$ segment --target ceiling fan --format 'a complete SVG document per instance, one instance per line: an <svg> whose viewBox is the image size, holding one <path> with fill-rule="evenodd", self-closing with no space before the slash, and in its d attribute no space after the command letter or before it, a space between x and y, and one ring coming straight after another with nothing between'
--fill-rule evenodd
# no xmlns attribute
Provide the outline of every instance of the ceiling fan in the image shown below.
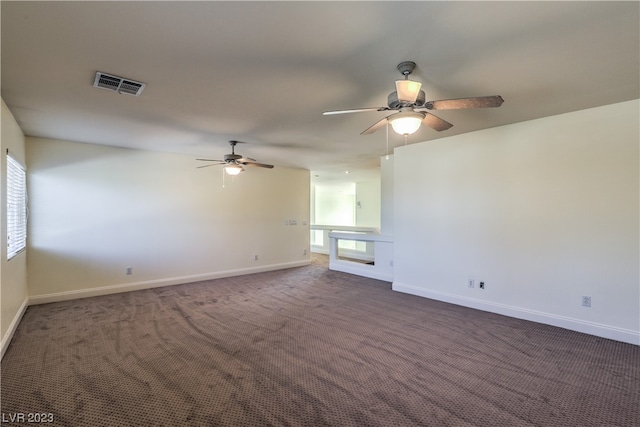
<svg viewBox="0 0 640 427"><path fill-rule="evenodd" d="M442 131L452 128L452 124L432 114L427 110L443 110L499 107L504 101L500 95L477 97L439 100L435 101L426 101L425 93L421 89L422 83L407 79L417 65L410 61L405 61L396 66L405 79L395 81L397 90L388 95L388 105L384 107L365 108L330 111L323 112L323 115L330 115L374 111L395 111L394 113L382 119L363 131L360 135L367 135L373 133L388 123L392 126L393 130L400 135L409 135L414 133L419 129L420 125L424 124L437 131Z"/></svg>
<svg viewBox="0 0 640 427"><path fill-rule="evenodd" d="M224 156L224 160L206 159L195 159L199 161L216 162L215 164L200 166L197 168L201 168L218 165L225 165L224 168L225 172L230 175L237 175L245 170L243 166L253 166L272 169L273 165L255 162L257 161L251 158L247 158L235 153L235 146L242 141L239 141L232 140L228 142L231 146L232 150L231 154L227 154Z"/></svg>

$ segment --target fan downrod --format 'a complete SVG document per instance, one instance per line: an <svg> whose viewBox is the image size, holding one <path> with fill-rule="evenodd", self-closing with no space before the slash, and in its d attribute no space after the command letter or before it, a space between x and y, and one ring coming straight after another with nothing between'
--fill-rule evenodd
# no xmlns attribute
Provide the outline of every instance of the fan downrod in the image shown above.
<svg viewBox="0 0 640 427"><path fill-rule="evenodd" d="M227 161L234 161L239 159L243 157L242 156L237 154L235 154L235 146L241 141L231 140L229 143L232 149L232 153L224 156L224 160Z"/></svg>

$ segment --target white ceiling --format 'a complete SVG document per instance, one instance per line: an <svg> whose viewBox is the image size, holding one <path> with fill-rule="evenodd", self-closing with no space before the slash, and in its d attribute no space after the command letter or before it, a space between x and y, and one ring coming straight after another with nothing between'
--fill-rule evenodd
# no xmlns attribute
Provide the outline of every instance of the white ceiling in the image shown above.
<svg viewBox="0 0 640 427"><path fill-rule="evenodd" d="M1 2L1 94L26 135L186 154L196 157L220 158L230 151L227 141L234 138L248 143L237 147L238 153L280 166L307 168L319 175L375 167L387 151L385 129L364 137L359 133L386 115L383 111L324 117L322 111L350 108L384 106L396 79L402 78L395 66L406 59L418 63L412 79L421 81L428 100L501 94L506 102L499 108L435 112L455 127L440 133L425 127L406 142L416 142L639 98L640 15L638 2L85 2ZM96 70L144 82L147 86L140 98L92 88ZM405 144L402 137L390 133L390 146Z"/></svg>

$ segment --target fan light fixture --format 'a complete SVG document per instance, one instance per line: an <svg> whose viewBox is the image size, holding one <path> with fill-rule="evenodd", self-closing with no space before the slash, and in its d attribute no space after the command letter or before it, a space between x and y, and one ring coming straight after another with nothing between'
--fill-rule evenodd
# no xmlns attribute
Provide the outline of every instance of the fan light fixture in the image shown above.
<svg viewBox="0 0 640 427"><path fill-rule="evenodd" d="M424 118L424 114L413 112L402 112L392 116L388 119L393 129L397 134L402 135L410 135L414 133L419 129L422 122Z"/></svg>
<svg viewBox="0 0 640 427"><path fill-rule="evenodd" d="M225 170L227 174L235 176L244 171L244 169L242 166L235 164L229 164L224 167Z"/></svg>
<svg viewBox="0 0 640 427"><path fill-rule="evenodd" d="M324 111L322 115L333 115L375 111L379 112L386 111L393 111L394 113L379 120L361 133L361 135L368 135L373 133L385 126L390 124L396 133L405 136L415 133L423 124L438 132L450 129L454 125L425 110L451 110L500 107L504 101L499 95L426 101L425 93L421 89L422 83L408 79L417 66L413 61L404 61L397 65L398 71L404 76L404 80L395 80L396 90L387 96L387 106L329 111Z"/></svg>
<svg viewBox="0 0 640 427"><path fill-rule="evenodd" d="M406 79L404 80L396 80L396 86L397 96L399 100L407 102L412 103L416 102L417 96L419 95L422 84L421 82L414 81Z"/></svg>

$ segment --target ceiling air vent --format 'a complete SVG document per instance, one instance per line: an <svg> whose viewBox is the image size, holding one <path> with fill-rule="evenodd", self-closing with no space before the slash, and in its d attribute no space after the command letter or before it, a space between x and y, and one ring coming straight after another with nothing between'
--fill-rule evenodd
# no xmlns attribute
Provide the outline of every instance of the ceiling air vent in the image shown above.
<svg viewBox="0 0 640 427"><path fill-rule="evenodd" d="M146 86L146 84L128 79L100 72L96 72L96 74L93 86L95 87L104 89L123 94L127 94L136 96L140 95Z"/></svg>

